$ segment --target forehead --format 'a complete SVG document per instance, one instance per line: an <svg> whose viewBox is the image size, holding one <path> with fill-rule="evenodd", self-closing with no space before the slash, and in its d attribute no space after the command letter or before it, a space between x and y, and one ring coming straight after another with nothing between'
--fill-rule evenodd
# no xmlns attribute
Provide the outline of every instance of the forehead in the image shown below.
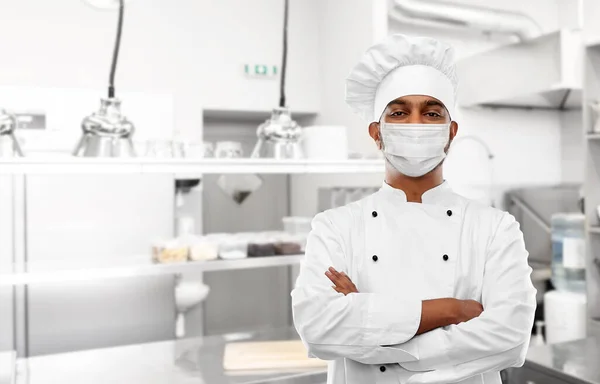
<svg viewBox="0 0 600 384"><path fill-rule="evenodd" d="M443 103L439 100L433 97L424 95L407 95L409 96L404 96L391 101L388 105L388 107L394 105L403 105L420 106L433 105L437 105L441 107L445 107Z"/></svg>

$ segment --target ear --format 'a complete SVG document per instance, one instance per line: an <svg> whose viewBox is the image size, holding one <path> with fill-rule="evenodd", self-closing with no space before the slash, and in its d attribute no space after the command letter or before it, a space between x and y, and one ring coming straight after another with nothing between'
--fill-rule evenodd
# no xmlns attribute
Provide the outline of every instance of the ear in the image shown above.
<svg viewBox="0 0 600 384"><path fill-rule="evenodd" d="M452 121L450 127L450 142L454 139L458 132L458 123L454 121Z"/></svg>
<svg viewBox="0 0 600 384"><path fill-rule="evenodd" d="M375 142L378 148L378 149L382 149L382 144L380 134L380 130L379 123L377 122L372 122L369 126L369 134Z"/></svg>

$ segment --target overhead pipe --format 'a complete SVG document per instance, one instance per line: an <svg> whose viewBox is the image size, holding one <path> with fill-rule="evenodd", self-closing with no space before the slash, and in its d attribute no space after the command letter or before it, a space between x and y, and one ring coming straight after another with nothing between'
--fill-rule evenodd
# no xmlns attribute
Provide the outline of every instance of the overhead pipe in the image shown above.
<svg viewBox="0 0 600 384"><path fill-rule="evenodd" d="M542 35L542 28L529 16L523 13L496 9L487 7L457 4L434 0L393 0L393 6L389 13L390 17L402 22L409 20L418 20L428 24L443 25L449 27L473 28L485 32L495 32L515 36L522 41L532 39Z"/></svg>

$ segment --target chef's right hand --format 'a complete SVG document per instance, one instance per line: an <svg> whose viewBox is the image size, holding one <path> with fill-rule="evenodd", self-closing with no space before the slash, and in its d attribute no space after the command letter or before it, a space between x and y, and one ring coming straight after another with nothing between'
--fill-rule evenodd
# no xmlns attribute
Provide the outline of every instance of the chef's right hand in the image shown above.
<svg viewBox="0 0 600 384"><path fill-rule="evenodd" d="M478 302L474 300L457 300L456 317L455 325L457 324L468 321L479 316L483 311L483 306Z"/></svg>

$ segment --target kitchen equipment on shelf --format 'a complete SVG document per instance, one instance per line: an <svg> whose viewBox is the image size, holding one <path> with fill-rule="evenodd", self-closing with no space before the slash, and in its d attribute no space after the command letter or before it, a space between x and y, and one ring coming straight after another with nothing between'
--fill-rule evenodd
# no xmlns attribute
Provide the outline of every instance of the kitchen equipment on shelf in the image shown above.
<svg viewBox="0 0 600 384"><path fill-rule="evenodd" d="M191 261L203 261L214 260L218 258L219 252L219 244L208 236L203 237L197 237L191 242L189 255Z"/></svg>
<svg viewBox="0 0 600 384"><path fill-rule="evenodd" d="M193 158L210 158L214 156L214 147L213 143L209 142L191 142L185 144L185 153L186 157Z"/></svg>
<svg viewBox="0 0 600 384"><path fill-rule="evenodd" d="M306 235L298 235L282 234L275 239L274 245L274 249L275 255L295 255L302 254L305 246L306 239Z"/></svg>
<svg viewBox="0 0 600 384"><path fill-rule="evenodd" d="M233 373L237 371L256 371L280 369L293 370L327 366L327 362L316 358L309 358L306 349L301 340L295 340L289 341L284 341L241 342L230 343L226 345L224 353L223 364L224 370Z"/></svg>
<svg viewBox="0 0 600 384"><path fill-rule="evenodd" d="M596 101L591 103L590 104L591 109L595 112L596 118L595 123L593 128L593 132L598 133L600 133L600 101Z"/></svg>
<svg viewBox="0 0 600 384"><path fill-rule="evenodd" d="M266 236L262 236L248 242L248 257L256 257L275 256L275 240Z"/></svg>
<svg viewBox="0 0 600 384"><path fill-rule="evenodd" d="M147 143L145 156L151 158L174 158L174 153L173 142L169 140L148 140Z"/></svg>
<svg viewBox="0 0 600 384"><path fill-rule="evenodd" d="M223 235L219 242L219 257L225 260L229 260L242 259L248 257L248 240L242 236L236 235L226 234L228 235Z"/></svg>
<svg viewBox="0 0 600 384"><path fill-rule="evenodd" d="M552 236L552 282L557 290L564 290L576 292L585 292L585 216L580 213L558 213L553 215L551 220Z"/></svg>
<svg viewBox="0 0 600 384"><path fill-rule="evenodd" d="M307 235L304 229L300 229L293 233L288 233L280 231L236 233L218 233L201 236L184 230L177 238L169 240L163 240L155 242L152 248L153 260L158 263L193 262L211 261L219 258L225 260L234 260L249 257L262 257L292 255L298 255L303 253Z"/></svg>
<svg viewBox="0 0 600 384"><path fill-rule="evenodd" d="M303 129L303 140L302 140L304 156L308 159L331 160L345 160L349 158L348 149L347 127L341 126L310 126Z"/></svg>
<svg viewBox="0 0 600 384"><path fill-rule="evenodd" d="M302 150L301 143L303 135L302 130L298 124L292 118L291 112L286 103L285 84L287 68L288 30L289 0L285 0L284 7L283 37L282 61L279 92L280 90L279 106L273 109L270 118L258 127L257 132L258 140L251 155L252 158L296 159L300 159L304 157Z"/></svg>
<svg viewBox="0 0 600 384"><path fill-rule="evenodd" d="M587 329L587 300L585 292L577 292L552 290L548 292L544 295L544 308L545 330L546 340L548 344L552 344L586 338Z"/></svg>
<svg viewBox="0 0 600 384"><path fill-rule="evenodd" d="M189 281L179 277L175 287L175 300L177 312L176 325L176 337L181 338L185 336L185 313L206 299L210 291L210 287L201 282L193 281Z"/></svg>
<svg viewBox="0 0 600 384"><path fill-rule="evenodd" d="M82 123L83 134L72 155L83 157L135 157L135 150L131 139L134 132L134 125L125 117L121 113L121 100L114 98L102 98L99 111L93 113L84 119Z"/></svg>
<svg viewBox="0 0 600 384"><path fill-rule="evenodd" d="M108 96L101 99L100 109L85 118L81 125L83 132L82 136L73 152L73 156L86 157L132 157L136 155L132 140L134 126L121 112L121 101L115 95L115 77L123 27L124 5L124 0L119 0L119 12L116 37L113 52L109 79Z"/></svg>
<svg viewBox="0 0 600 384"><path fill-rule="evenodd" d="M215 158L239 158L243 156L243 151L241 142L229 141L220 141L216 143L215 152Z"/></svg>
<svg viewBox="0 0 600 384"><path fill-rule="evenodd" d="M252 158L296 159L300 159L304 157L301 145L303 135L302 130L298 124L292 119L290 109L283 106L273 109L271 117L258 127L257 131L258 141L251 155Z"/></svg>
<svg viewBox="0 0 600 384"><path fill-rule="evenodd" d="M186 157L186 143L184 140L180 139L174 139L171 144L174 159L175 158L182 158Z"/></svg>
<svg viewBox="0 0 600 384"><path fill-rule="evenodd" d="M189 246L179 239L172 239L174 240L162 241L157 241L152 247L152 253L153 261L159 263L174 263L185 262L188 260L189 252Z"/></svg>
<svg viewBox="0 0 600 384"><path fill-rule="evenodd" d="M23 156L23 153L15 136L15 130L17 126L17 120L15 116L0 108L0 157L10 157Z"/></svg>

